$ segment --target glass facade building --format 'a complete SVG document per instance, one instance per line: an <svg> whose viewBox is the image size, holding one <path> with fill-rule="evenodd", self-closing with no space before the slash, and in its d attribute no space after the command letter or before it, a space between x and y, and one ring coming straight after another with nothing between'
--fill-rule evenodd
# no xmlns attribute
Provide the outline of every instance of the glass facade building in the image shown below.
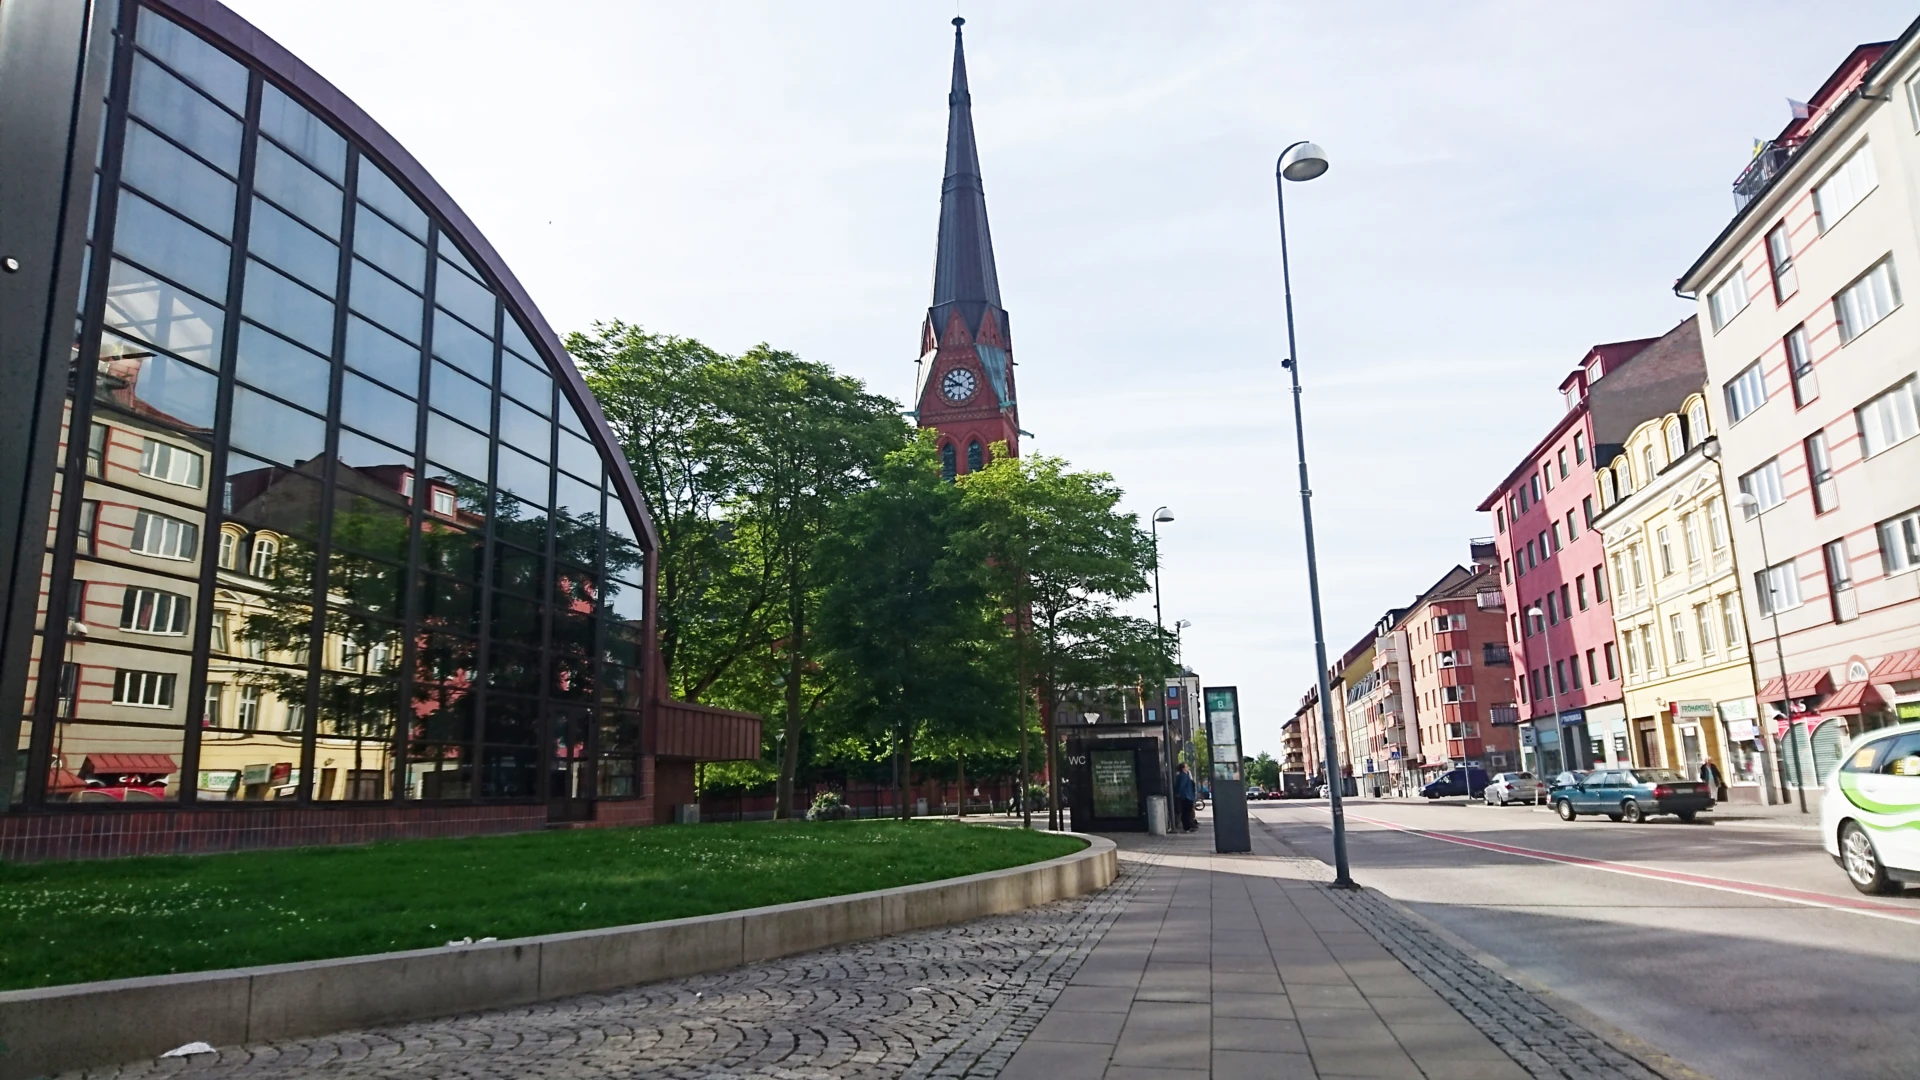
<svg viewBox="0 0 1920 1080"><path fill-rule="evenodd" d="M89 49L74 115L98 114L91 163L71 162L68 188L87 201L64 260L77 287L68 318L49 318L68 360L36 457L46 505L37 602L14 589L7 683L21 694L10 780L12 812L254 803L291 808L539 804L550 818L594 819L596 803L651 800L661 722L727 726L703 757L758 756L757 721L711 710L664 712L649 609L652 536L645 509L614 439L559 343L484 240L405 152L312 72L216 3L111 4L112 38Z"/></svg>

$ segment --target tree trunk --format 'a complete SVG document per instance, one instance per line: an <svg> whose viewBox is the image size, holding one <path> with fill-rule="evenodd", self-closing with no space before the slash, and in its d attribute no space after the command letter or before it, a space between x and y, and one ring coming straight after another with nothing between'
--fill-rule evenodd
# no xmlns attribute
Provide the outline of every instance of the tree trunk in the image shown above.
<svg viewBox="0 0 1920 1080"><path fill-rule="evenodd" d="M1019 773L1016 796L1022 809L1023 827L1031 830L1032 816L1027 793L1031 776L1028 747L1028 729L1025 721L1028 698L1024 667L1024 641L1023 614L1017 612L1015 628L1017 665L1016 676L1018 699L1019 743Z"/></svg>
<svg viewBox="0 0 1920 1080"><path fill-rule="evenodd" d="M1047 742L1045 757L1047 765L1049 812L1048 817L1050 830L1059 831L1063 828L1060 801L1059 766L1057 748L1057 733L1055 729L1055 711L1051 691L1047 690L1040 703L1044 734Z"/></svg>
<svg viewBox="0 0 1920 1080"><path fill-rule="evenodd" d="M957 759L958 775L958 789L959 787L957 818L964 818L966 812L967 794L966 775L964 755L959 755Z"/></svg>
<svg viewBox="0 0 1920 1080"><path fill-rule="evenodd" d="M784 689L785 721L781 763L776 785L775 817L779 819L794 816L793 797L800 755L800 745L804 722L801 705L804 664L804 600L795 584L791 588L789 600L789 656Z"/></svg>

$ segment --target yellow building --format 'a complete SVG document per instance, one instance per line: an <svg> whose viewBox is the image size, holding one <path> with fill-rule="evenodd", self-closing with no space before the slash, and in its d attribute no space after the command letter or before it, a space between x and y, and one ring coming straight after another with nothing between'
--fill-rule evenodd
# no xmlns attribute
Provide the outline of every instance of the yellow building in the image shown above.
<svg viewBox="0 0 1920 1080"><path fill-rule="evenodd" d="M1623 671L1627 727L1606 749L1607 762L1674 769L1696 777L1705 759L1719 764L1736 800L1763 800L1765 779L1741 590L1730 539L1725 498L1703 397L1695 392L1676 411L1644 422L1597 464L1600 511L1592 524L1602 531L1613 590L1612 608Z"/></svg>

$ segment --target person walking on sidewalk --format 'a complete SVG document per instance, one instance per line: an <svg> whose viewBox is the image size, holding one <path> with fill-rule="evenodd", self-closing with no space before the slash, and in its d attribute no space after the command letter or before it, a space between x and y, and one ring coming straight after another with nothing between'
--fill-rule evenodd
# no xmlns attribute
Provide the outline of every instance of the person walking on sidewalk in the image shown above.
<svg viewBox="0 0 1920 1080"><path fill-rule="evenodd" d="M1191 832L1197 829L1195 810L1196 788L1185 763L1180 763L1177 767L1175 782L1175 801L1178 819L1177 826L1181 831Z"/></svg>
<svg viewBox="0 0 1920 1080"><path fill-rule="evenodd" d="M1709 758L1704 761L1700 767L1699 778L1704 784L1708 785L1716 801L1721 802L1726 802L1728 793L1723 774L1716 762Z"/></svg>

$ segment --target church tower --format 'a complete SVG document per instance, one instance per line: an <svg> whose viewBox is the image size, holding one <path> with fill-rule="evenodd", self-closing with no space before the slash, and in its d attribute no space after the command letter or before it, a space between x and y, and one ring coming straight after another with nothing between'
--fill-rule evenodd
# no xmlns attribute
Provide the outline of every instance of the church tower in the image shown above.
<svg viewBox="0 0 1920 1080"><path fill-rule="evenodd" d="M1009 322L1000 298L970 107L961 28L965 19L953 18L956 29L946 156L931 304L922 328L916 400L918 425L937 430L945 474L950 477L982 467L996 442L1005 442L1009 452L1018 454L1019 429Z"/></svg>

